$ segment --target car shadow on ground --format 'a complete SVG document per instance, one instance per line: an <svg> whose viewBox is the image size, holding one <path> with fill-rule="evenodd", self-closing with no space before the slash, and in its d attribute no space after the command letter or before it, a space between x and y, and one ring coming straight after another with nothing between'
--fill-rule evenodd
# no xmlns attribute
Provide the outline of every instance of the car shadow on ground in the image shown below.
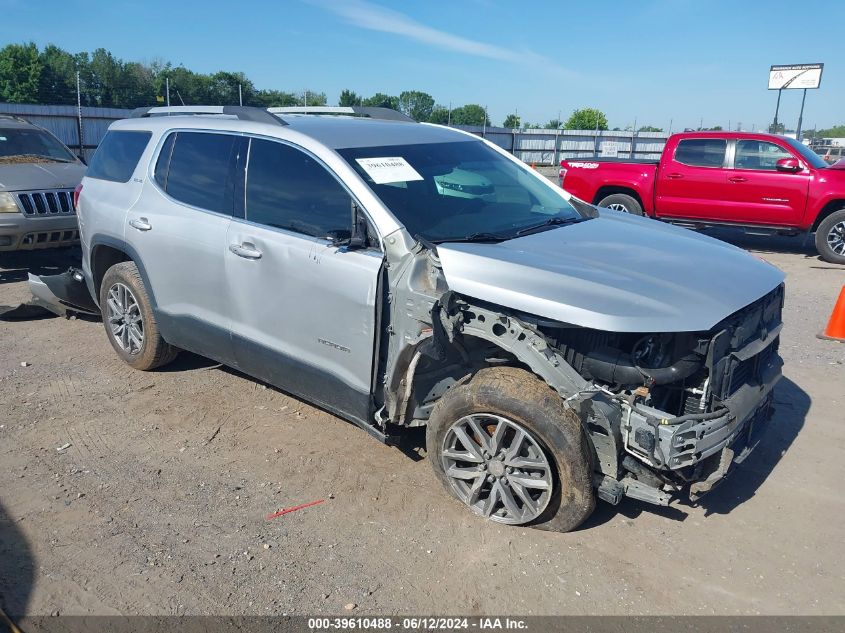
<svg viewBox="0 0 845 633"><path fill-rule="evenodd" d="M801 234L793 236L779 235L756 235L747 233L740 229L721 227L715 227L702 230L701 233L728 243L756 254L779 253L802 255L806 259L818 261L818 265L811 268L838 270L843 270L843 265L827 262L821 258L816 250L813 234Z"/></svg>
<svg viewBox="0 0 845 633"><path fill-rule="evenodd" d="M0 252L0 284L14 283L28 280L28 272L37 275L48 275L64 273L70 267L81 267L81 250L77 245L73 247L28 251Z"/></svg>
<svg viewBox="0 0 845 633"><path fill-rule="evenodd" d="M16 619L24 615L33 589L35 576L35 561L29 544L13 518L0 502L0 609L11 618ZM4 630L4 624L0 615L0 630Z"/></svg>
<svg viewBox="0 0 845 633"><path fill-rule="evenodd" d="M753 497L777 465L803 427L810 407L811 400L808 394L791 380L784 378L778 383L774 394L775 408L773 416L764 428L759 429L758 438L759 442L752 453L740 464L735 466L726 479L698 501L697 505L703 508L705 517L715 514L727 514ZM594 513L579 529L589 529L610 521L618 515L633 519L643 512L648 512L676 521L685 520L692 505L688 499L684 497L668 507L653 506L639 501L625 498L617 507L600 501Z"/></svg>

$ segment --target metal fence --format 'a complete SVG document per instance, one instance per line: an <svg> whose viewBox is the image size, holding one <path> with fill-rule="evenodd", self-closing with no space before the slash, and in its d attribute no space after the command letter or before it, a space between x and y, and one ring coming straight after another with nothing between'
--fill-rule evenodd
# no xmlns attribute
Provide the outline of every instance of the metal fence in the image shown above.
<svg viewBox="0 0 845 633"><path fill-rule="evenodd" d="M659 158L668 136L666 133L617 131L534 129L515 130L498 127L466 126L452 126L480 136L498 145L527 163L538 165L556 165L564 158L612 157L655 160ZM26 119L50 131L69 147L87 159L100 142L111 122L129 116L132 110L65 105L37 105L0 103L0 114L12 114Z"/></svg>

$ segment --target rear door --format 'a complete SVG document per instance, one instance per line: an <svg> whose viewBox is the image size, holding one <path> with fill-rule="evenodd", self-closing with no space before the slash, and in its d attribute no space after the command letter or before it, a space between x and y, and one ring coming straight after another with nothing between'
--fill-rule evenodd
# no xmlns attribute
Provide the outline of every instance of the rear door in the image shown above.
<svg viewBox="0 0 845 633"><path fill-rule="evenodd" d="M383 253L377 248L354 250L332 245L328 235L350 231L352 227L352 198L349 192L319 160L301 149L275 140L251 139L243 196L243 208L229 226L226 255L227 301L237 365L246 372L297 395L358 420L368 422L376 329L376 302Z"/></svg>
<svg viewBox="0 0 845 633"><path fill-rule="evenodd" d="M751 139L737 139L733 156L733 164L725 173L726 184L724 199L730 206L729 221L755 225L780 225L793 226L799 224L806 203L809 184L811 176L802 159L777 143L768 141ZM796 158L803 167L797 173L779 172L776 168L777 161L784 158Z"/></svg>
<svg viewBox="0 0 845 633"><path fill-rule="evenodd" d="M229 334L229 308L226 296L225 263L227 232L233 211L235 166L242 150L243 138L232 134L189 130L171 132L162 143L156 161L152 180L148 180L139 199L127 215L126 240L138 255L146 284L155 304L157 320L164 338L174 345L226 363L234 362Z"/></svg>
<svg viewBox="0 0 845 633"><path fill-rule="evenodd" d="M664 155L657 173L656 192L656 216L661 217L689 218L707 220L721 220L726 216L728 204L723 200L727 187L725 172L728 143L725 138L708 136L700 138L684 138L680 140L670 156Z"/></svg>

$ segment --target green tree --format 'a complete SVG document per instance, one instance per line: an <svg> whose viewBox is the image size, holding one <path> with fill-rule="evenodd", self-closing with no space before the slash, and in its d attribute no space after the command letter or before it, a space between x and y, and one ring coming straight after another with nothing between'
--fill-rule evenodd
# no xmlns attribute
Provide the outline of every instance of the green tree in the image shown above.
<svg viewBox="0 0 845 633"><path fill-rule="evenodd" d="M802 134L805 138L838 138L845 137L845 124L841 125L835 125L830 128L804 131Z"/></svg>
<svg viewBox="0 0 845 633"><path fill-rule="evenodd" d="M62 104L76 104L76 78L77 60L73 55L54 45L48 45L39 56L42 67L37 99L37 103Z"/></svg>
<svg viewBox="0 0 845 633"><path fill-rule="evenodd" d="M639 132L664 132L663 128L661 128L653 126L643 126L638 129Z"/></svg>
<svg viewBox="0 0 845 633"><path fill-rule="evenodd" d="M397 110L399 109L399 97L389 95L382 93L375 93L377 94L363 100L363 105L371 107L382 107Z"/></svg>
<svg viewBox="0 0 845 633"><path fill-rule="evenodd" d="M343 107L356 106L360 105L363 98L352 90L344 89L340 94L338 105Z"/></svg>
<svg viewBox="0 0 845 633"><path fill-rule="evenodd" d="M491 124L486 115L486 111L481 105L475 104L469 104L453 109L451 117L452 123L456 125L470 125L481 126L485 125L490 126Z"/></svg>
<svg viewBox="0 0 845 633"><path fill-rule="evenodd" d="M41 80L42 66L37 46L31 42L27 44L9 44L0 50L0 100L15 103L34 103L38 102L39 88Z"/></svg>
<svg viewBox="0 0 845 633"><path fill-rule="evenodd" d="M436 105L433 109L431 114L429 117L428 122L445 125L450 122L450 113L447 107L440 105Z"/></svg>
<svg viewBox="0 0 845 633"><path fill-rule="evenodd" d="M419 91L403 91L399 96L399 107L402 112L417 121L429 121L435 106L435 101L433 97L427 93Z"/></svg>
<svg viewBox="0 0 845 633"><path fill-rule="evenodd" d="M561 121L557 119L553 119L544 125L545 130L546 129L557 129L561 128Z"/></svg>
<svg viewBox="0 0 845 633"><path fill-rule="evenodd" d="M606 114L595 108L582 108L574 111L564 125L564 128L570 130L608 130L608 124Z"/></svg>
<svg viewBox="0 0 845 633"><path fill-rule="evenodd" d="M327 103L327 99L325 93L321 92L315 92L306 89L304 92L300 93L299 97L300 101L298 105L303 106L325 106Z"/></svg>
<svg viewBox="0 0 845 633"><path fill-rule="evenodd" d="M520 118L517 114L513 113L506 116L502 127L513 129L517 129L520 128L521 122Z"/></svg>

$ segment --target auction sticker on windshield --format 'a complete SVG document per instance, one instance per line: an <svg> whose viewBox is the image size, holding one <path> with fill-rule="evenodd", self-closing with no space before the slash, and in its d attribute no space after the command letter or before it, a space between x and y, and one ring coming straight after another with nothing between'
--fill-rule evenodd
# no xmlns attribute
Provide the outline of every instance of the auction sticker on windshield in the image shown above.
<svg viewBox="0 0 845 633"><path fill-rule="evenodd" d="M356 159L356 161L372 179L375 184L386 184L390 183L423 180L423 178L403 157L376 157L374 158L364 158Z"/></svg>

